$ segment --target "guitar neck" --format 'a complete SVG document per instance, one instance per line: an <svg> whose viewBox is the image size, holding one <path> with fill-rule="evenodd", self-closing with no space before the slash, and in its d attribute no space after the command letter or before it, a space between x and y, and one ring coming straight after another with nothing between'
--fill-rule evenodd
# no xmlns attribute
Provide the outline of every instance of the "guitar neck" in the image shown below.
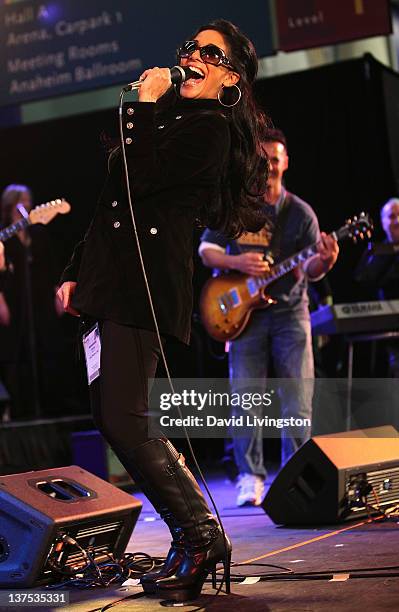
<svg viewBox="0 0 399 612"><path fill-rule="evenodd" d="M299 252L277 264L271 267L269 272L265 276L255 277L251 279L261 287L267 286L270 283L280 278L294 269L302 263L303 263L319 252L317 248L318 242L317 242L303 249ZM334 232L330 235L336 239L339 239L338 232Z"/></svg>
<svg viewBox="0 0 399 612"><path fill-rule="evenodd" d="M0 241L4 242L9 239L13 236L19 231L27 227L30 223L30 219L21 218L21 219L9 226L1 230L0 231Z"/></svg>

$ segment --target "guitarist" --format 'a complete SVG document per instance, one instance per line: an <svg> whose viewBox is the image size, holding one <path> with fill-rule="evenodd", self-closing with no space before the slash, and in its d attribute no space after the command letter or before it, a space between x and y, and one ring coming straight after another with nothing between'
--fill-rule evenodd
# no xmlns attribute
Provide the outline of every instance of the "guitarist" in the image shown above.
<svg viewBox="0 0 399 612"><path fill-rule="evenodd" d="M311 207L297 196L288 192L283 185L283 177L289 162L286 139L279 129L267 129L264 135L262 147L269 160L269 176L264 201L271 222L256 234L246 233L237 240L228 239L220 233L206 229L202 236L199 253L205 266L225 270L233 270L252 275L262 275L269 270L268 258L271 253L275 264L320 239L319 253L271 286L269 293L278 302L269 308L253 312L246 328L241 335L229 344L229 372L232 392L243 392L242 387L238 388L238 379L258 379L260 387L246 390L261 393L266 391L269 354L273 360L274 371L277 378L295 378L299 380L295 390L280 388L280 395L283 417L311 418L314 372L307 290L307 282L321 279L334 265L338 255L338 244L332 237L320 232L316 216ZM266 473L263 457L262 429L258 427L249 427L247 432L238 436L233 433L234 455L239 474L237 505L258 505L262 502ZM282 429L282 466L289 458L310 435L310 428L303 428L299 437L290 434L290 430ZM249 413L262 418L262 408L254 408ZM237 415L243 411L238 408Z"/></svg>
<svg viewBox="0 0 399 612"><path fill-rule="evenodd" d="M33 225L19 231L0 247L6 261L0 259L0 332L0 378L4 383L11 398L11 418L29 418L43 408L49 412L60 406L58 366L61 362L64 346L59 318L63 313L62 305L56 297L55 292L57 277L57 270L54 265L54 253L46 231L42 226ZM32 205L32 195L28 185L12 184L6 187L1 195L0 221L1 227L8 227L30 212Z"/></svg>

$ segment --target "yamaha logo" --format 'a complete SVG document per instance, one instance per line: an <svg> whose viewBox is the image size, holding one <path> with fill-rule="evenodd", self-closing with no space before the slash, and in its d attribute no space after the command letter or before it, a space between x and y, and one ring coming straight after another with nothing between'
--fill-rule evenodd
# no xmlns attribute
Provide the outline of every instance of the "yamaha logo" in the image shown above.
<svg viewBox="0 0 399 612"><path fill-rule="evenodd" d="M373 303L363 303L346 305L342 307L342 312L347 315L354 314L359 314L363 313L367 314L371 313L380 312L383 310L382 304L377 302Z"/></svg>

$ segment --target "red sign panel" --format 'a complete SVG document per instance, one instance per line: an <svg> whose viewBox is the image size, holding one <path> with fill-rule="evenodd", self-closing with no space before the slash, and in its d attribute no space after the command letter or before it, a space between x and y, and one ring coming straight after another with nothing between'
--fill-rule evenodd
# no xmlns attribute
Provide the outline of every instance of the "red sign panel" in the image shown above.
<svg viewBox="0 0 399 612"><path fill-rule="evenodd" d="M290 51L339 43L356 39L389 34L392 30L389 0L276 0L276 8L279 42L278 49L286 51Z"/></svg>

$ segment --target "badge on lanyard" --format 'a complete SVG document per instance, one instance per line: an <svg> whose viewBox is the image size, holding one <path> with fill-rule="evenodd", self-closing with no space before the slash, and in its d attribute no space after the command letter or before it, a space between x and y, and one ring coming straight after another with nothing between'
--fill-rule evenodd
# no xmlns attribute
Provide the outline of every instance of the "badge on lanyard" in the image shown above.
<svg viewBox="0 0 399 612"><path fill-rule="evenodd" d="M98 323L96 323L90 330L83 334L83 345L85 356L87 375L89 386L100 374L101 341Z"/></svg>

